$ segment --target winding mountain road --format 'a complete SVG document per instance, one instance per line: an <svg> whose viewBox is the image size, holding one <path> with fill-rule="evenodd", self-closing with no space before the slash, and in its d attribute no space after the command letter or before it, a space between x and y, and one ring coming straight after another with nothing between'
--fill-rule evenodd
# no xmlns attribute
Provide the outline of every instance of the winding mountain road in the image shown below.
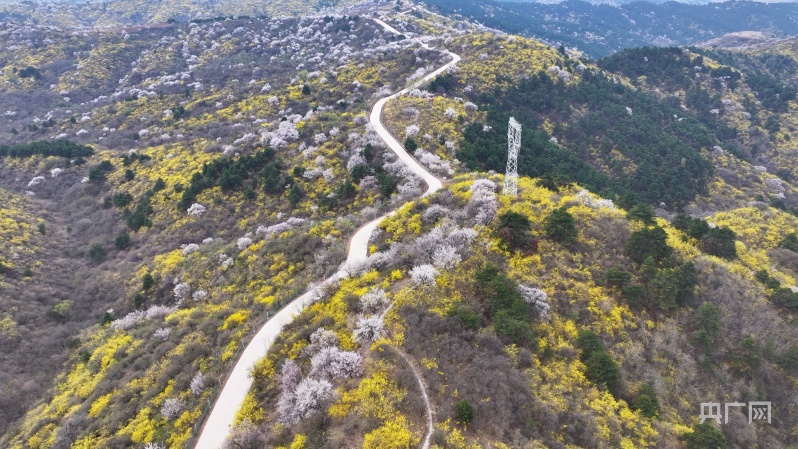
<svg viewBox="0 0 798 449"><path fill-rule="evenodd" d="M295 299L264 324L244 350L226 381L203 427L194 447L198 449L220 449L230 433L236 415L253 383L250 373L256 362L266 356L269 349L285 325L289 324L306 306L312 303L319 289L348 276L347 271L341 270L311 290ZM389 101L419 87L449 69L461 60L460 56L445 50L438 50L450 56L452 60L435 71L418 80L409 87L380 100L374 105L370 117L370 122L375 131L391 151L408 166L411 171L424 180L428 187L422 197L432 194L442 188L442 182L426 170L412 157L404 149L383 124L381 118L385 104ZM394 213L393 211L362 226L351 238L346 264L353 265L365 261L367 257L369 240L380 221ZM412 368L421 388L428 414L427 419L428 429L422 448L428 449L432 432L432 410L421 377L409 359L402 355ZM400 32L383 21L375 18L373 20L389 32L399 35ZM417 40L423 48L431 49L427 44Z"/></svg>

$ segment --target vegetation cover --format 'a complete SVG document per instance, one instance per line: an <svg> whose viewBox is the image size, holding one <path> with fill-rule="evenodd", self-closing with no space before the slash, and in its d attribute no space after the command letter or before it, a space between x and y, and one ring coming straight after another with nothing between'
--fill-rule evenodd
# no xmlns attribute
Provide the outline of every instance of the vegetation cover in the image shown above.
<svg viewBox="0 0 798 449"><path fill-rule="evenodd" d="M347 276L327 288L288 326L252 372L254 385L236 419L230 446L261 448L343 447L406 448L419 445L428 432L424 391L431 402L434 448L585 447L783 447L790 443L798 342L795 334L798 208L791 155L795 101L774 72L718 59L707 51L647 48L621 53L596 63L522 37L501 35L425 11L395 12L393 2L383 10L386 19L408 37L416 33L464 57L457 69L389 103L383 121L446 186L434 195L419 199L424 187L367 127L371 104L448 61L440 53L384 31L364 16L198 21L82 35L16 22L0 24L3 57L0 134L14 146L63 138L94 149L83 165L40 154L0 161L0 428L3 448L189 447L228 371L256 328L287 302L339 269L350 235L362 224L397 207L372 236L366 263L344 266ZM504 166L504 126L509 113L524 119L524 165L517 198L501 194ZM728 426L698 423L699 402L773 400L773 425L753 422L734 408ZM19 76L14 68L35 67L40 76ZM748 82L754 72L770 80Z"/></svg>

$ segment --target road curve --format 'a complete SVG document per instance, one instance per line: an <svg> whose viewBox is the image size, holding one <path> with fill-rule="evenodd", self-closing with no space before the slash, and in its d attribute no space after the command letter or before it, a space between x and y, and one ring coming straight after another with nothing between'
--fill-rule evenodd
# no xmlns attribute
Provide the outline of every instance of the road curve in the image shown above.
<svg viewBox="0 0 798 449"><path fill-rule="evenodd" d="M288 324L308 305L313 302L318 290L338 280L348 276L347 272L341 270L311 290L295 299L264 324L244 350L233 368L208 416L194 447L198 449L220 449L230 433L236 414L240 409L253 382L250 373L255 363L267 355L268 350L284 327ZM385 104L390 100L407 93L446 71L461 60L460 56L445 50L440 50L453 58L450 62L404 89L388 97L381 99L374 105L370 118L370 122L375 131L392 152L407 165L412 172L424 180L428 187L423 196L429 195L442 188L442 183L418 163L391 134L382 123L381 117ZM366 260L368 253L368 243L371 235L381 220L394 213L393 211L362 226L351 238L346 264L353 265ZM429 429L425 439L424 447L428 449L432 418L427 400ZM402 34L380 19L372 19L391 33ZM428 45L419 41L422 47L429 49Z"/></svg>

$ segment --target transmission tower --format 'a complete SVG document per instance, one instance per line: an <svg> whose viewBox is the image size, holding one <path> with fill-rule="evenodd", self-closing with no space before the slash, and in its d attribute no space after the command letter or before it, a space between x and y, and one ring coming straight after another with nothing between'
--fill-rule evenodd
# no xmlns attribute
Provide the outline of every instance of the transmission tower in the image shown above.
<svg viewBox="0 0 798 449"><path fill-rule="evenodd" d="M517 182L518 178L517 169L517 161L521 143L521 125L512 116L509 121L508 136L508 154L507 167L504 182L504 187L503 194L513 196L517 196Z"/></svg>

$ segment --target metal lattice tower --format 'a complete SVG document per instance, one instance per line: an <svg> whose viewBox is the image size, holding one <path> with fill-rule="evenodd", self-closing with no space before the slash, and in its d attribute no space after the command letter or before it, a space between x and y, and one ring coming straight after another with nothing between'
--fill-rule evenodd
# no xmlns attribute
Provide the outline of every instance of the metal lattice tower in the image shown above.
<svg viewBox="0 0 798 449"><path fill-rule="evenodd" d="M504 187L503 194L511 196L517 196L517 182L518 178L517 169L517 161L521 143L521 124L511 117L509 121L508 136L508 152L507 167L504 182Z"/></svg>

